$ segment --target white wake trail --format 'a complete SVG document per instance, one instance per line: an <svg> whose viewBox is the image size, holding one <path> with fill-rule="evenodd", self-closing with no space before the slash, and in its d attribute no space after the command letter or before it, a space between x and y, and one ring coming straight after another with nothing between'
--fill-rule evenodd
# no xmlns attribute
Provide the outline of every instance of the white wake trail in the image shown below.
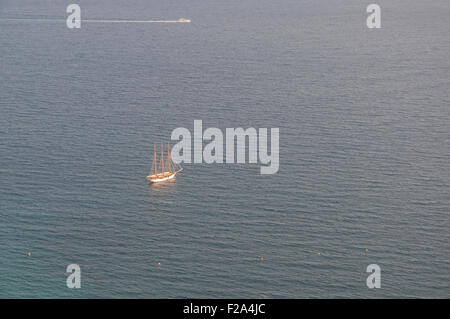
<svg viewBox="0 0 450 319"><path fill-rule="evenodd" d="M170 20L101 20L85 19L81 19L81 23L189 23L192 21L188 19ZM63 19L33 19L21 18L23 19L15 18L0 18L0 21L12 21L35 22L64 22L67 20Z"/></svg>

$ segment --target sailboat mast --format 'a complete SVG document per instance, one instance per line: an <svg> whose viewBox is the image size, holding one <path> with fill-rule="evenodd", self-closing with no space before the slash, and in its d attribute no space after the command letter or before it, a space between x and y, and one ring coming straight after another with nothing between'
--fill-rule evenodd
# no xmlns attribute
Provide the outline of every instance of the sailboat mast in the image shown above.
<svg viewBox="0 0 450 319"><path fill-rule="evenodd" d="M157 175L157 165L156 150L156 146L154 143L154 149L153 164L154 168L153 166L154 174Z"/></svg>
<svg viewBox="0 0 450 319"><path fill-rule="evenodd" d="M167 160L168 166L168 170L171 174L172 169L171 168L171 160L170 149L170 145L168 142L168 155Z"/></svg>
<svg viewBox="0 0 450 319"><path fill-rule="evenodd" d="M161 144L161 171L163 175L165 171L164 168L164 146L165 145Z"/></svg>

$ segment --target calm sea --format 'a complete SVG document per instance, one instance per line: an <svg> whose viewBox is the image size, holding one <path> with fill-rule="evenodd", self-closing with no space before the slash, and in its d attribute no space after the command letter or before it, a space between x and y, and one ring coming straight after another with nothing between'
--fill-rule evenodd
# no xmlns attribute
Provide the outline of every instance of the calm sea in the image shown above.
<svg viewBox="0 0 450 319"><path fill-rule="evenodd" d="M78 0L84 19L170 20L184 18L193 20L184 24L83 24L80 30L69 30L65 24L67 0L1 0L0 5L0 297L14 298L31 297L219 298L450 297L450 89L450 2L446 0L422 1L417 0L377 1L382 9L382 29L366 28L366 2L353 0L236 0L218 1ZM260 176L259 165L189 164L174 182L152 186L144 179L150 170L154 143L168 142L173 129L181 126L192 130L195 118L203 120L203 127L280 127L280 169L278 175ZM367 289L365 268L373 262L381 267L381 289ZM66 288L66 266L73 263L80 265L82 289ZM35 19L64 19L59 21L39 21Z"/></svg>

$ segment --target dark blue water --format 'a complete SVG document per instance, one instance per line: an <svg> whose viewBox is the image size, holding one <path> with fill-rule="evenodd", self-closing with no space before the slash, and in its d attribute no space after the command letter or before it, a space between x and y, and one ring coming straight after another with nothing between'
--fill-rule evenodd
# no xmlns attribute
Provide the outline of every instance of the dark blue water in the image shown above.
<svg viewBox="0 0 450 319"><path fill-rule="evenodd" d="M78 1L85 19L193 19L191 24L82 24L81 30L68 30L64 21L37 22L32 19L65 19L66 1L0 1L0 219L0 297L143 297L158 298L191 297L291 298L310 297L450 297L450 151L450 38L449 1L378 1L382 8L382 29L376 30L366 28L366 4L360 1L239 0L215 1L198 0L190 1ZM173 129L184 126L192 130L194 118L203 120L203 127L280 127L280 169L277 175L261 176L258 165L189 164L174 182L152 186L146 182L153 154L153 143L167 142ZM365 268L373 262L382 267L382 289L367 289ZM82 289L66 288L66 266L73 263L81 265Z"/></svg>

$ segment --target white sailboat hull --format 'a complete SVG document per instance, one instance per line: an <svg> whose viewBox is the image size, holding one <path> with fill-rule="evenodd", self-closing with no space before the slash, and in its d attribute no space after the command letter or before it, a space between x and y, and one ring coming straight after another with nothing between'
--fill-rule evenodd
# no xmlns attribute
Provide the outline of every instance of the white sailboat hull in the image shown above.
<svg viewBox="0 0 450 319"><path fill-rule="evenodd" d="M165 146L161 145L161 158L158 166L157 157L156 146L155 144L154 148L152 172L145 178L152 183L156 183L166 181L175 178L175 175L183 169L180 165L173 162L171 156L170 150L170 146L168 143L167 148L167 153L166 162L164 159L164 147Z"/></svg>
<svg viewBox="0 0 450 319"><path fill-rule="evenodd" d="M158 175L151 175L147 176L147 180L148 180L153 183L161 182L169 180L174 178L176 174L177 173L169 173L169 175L162 175L164 174Z"/></svg>

